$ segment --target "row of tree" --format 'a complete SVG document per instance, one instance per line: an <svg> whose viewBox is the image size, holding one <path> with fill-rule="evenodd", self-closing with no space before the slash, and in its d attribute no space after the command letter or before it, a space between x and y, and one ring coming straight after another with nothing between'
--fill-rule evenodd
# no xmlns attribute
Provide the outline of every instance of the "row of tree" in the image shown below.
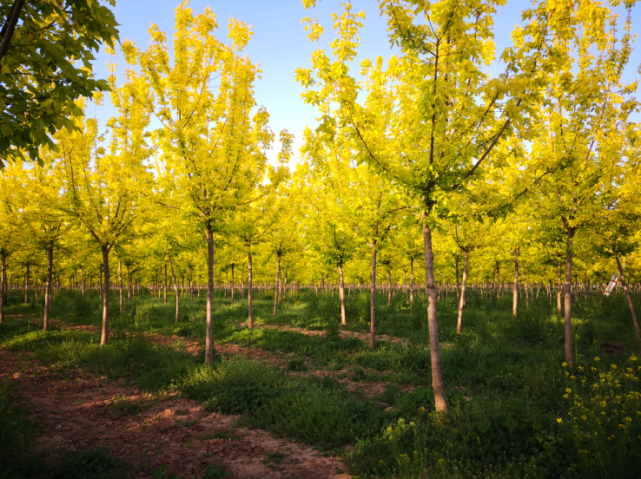
<svg viewBox="0 0 641 479"><path fill-rule="evenodd" d="M334 20L336 36L329 51L318 49L311 55L312 68L296 70L296 78L305 89L303 100L319 110L319 128L305 130L300 160L293 171L288 168L294 137L282 130L277 164L270 164L266 154L275 139L266 109L257 107L252 86L260 70L243 53L253 31L233 17L229 22L228 45L214 36L218 21L209 9L196 16L185 1L177 10L172 59L165 34L152 25L150 47L143 51L127 40L121 46L128 65L124 82L118 85L113 64L109 81L111 101L118 113L101 129L95 119L75 119L75 129L62 128L55 136L55 146L40 148L41 165L12 164L3 171L0 212L0 257L5 279L8 260L13 276L36 274L46 283L45 329L55 275L101 277L103 304L102 344L108 343L111 264L145 284L160 284L169 270L175 290L177 319L180 278L207 278L206 363L213 361L212 314L215 281L247 282L248 327L253 328L252 285L256 278L274 282L277 296L286 281L310 284L337 276L343 325L346 321L344 283L369 283L371 298L371 344L374 348L377 283L425 282L436 409L447 410L441 373L437 313L437 280L451 283L461 273L459 328L460 332L467 281L500 284L509 274L513 281L515 316L519 283L563 284L566 361L572 366L572 282L603 282L627 260L627 270L636 268L640 205L634 194L640 190L636 87L622 80L633 47L630 17L621 25L615 11L598 2L535 2L513 33L513 43L497 60L492 29L498 3L490 1L384 1L380 4L398 53L385 62L381 57L360 62L360 71L353 73L363 12L355 14L348 2ZM317 43L324 30L316 18L306 18L310 41ZM485 71L502 64L504 72L493 77ZM304 0L306 7L316 9L314 0Z"/></svg>

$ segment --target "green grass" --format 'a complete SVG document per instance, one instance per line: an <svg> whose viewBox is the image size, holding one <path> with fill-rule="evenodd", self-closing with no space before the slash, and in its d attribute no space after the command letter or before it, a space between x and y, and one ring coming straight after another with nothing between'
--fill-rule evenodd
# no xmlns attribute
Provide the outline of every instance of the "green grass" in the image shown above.
<svg viewBox="0 0 641 479"><path fill-rule="evenodd" d="M123 378L148 391L176 390L203 403L208 409L242 416L246 426L258 427L323 448L336 449L348 443L357 447L345 456L352 473L362 478L391 476L419 477L417 470L429 471L430 477L615 477L634 477L639 471L629 465L641 443L632 438L626 446L606 445L605 456L618 458L606 468L604 458L586 458L571 432L556 419L566 417L571 406L563 396L568 385L563 368L563 325L544 293L526 308L522 298L517 320L512 317L511 294L492 303L471 291L463 316L463 334L456 334L456 310L453 296L438 303L443 375L451 414L445 419L432 414L431 368L424 295L417 295L412 316L402 294L395 295L389 308L386 293L377 298L377 332L408 339L408 345L380 341L372 352L361 339L340 337L337 295L307 291L292 292L274 318L269 294L256 294L254 314L258 323L300 327L327 333L313 336L298 332L272 329L248 330L240 325L246 318L246 303L238 300L234 306L218 290L214 299L214 338L217 343L232 343L286 355L282 369L236 359L219 358L214 366L205 366L201 357L155 345L134 333L146 331L204 341L205 298L181 298L181 322L175 326L173 296L165 303L144 293L127 304L122 318L118 317L117 294L112 295L112 327L117 335L106 348L98 346L98 335L56 329L44 334L26 320L41 312L41 301L22 306L18 296L10 295L8 314L23 314L0 326L0 345L16 350L31 351L41 360L60 369L78 367L112 378ZM585 364L597 356L622 369L636 348L628 306L620 295L607 298L595 294L586 302L582 296L573 308L576 364ZM100 325L100 303L97 295L60 292L54 297L53 316L72 323ZM361 384L374 380L391 381L381 396L368 399L350 392L338 381L304 376L313 369L338 370L341 376ZM369 292L354 292L347 298L348 330L366 332L369 328ZM616 343L625 353L606 357L602 343ZM402 392L407 383L417 387L412 392ZM628 387L639 392L638 382ZM125 339L125 330L135 334Z"/></svg>

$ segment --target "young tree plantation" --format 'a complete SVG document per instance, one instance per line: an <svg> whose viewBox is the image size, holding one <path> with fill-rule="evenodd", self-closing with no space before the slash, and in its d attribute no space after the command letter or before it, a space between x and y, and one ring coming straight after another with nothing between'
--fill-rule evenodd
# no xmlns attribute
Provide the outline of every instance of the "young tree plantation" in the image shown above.
<svg viewBox="0 0 641 479"><path fill-rule="evenodd" d="M641 478L641 232L641 114L635 1L582 1L402 0L251 3L262 23L253 26L234 15L224 20L216 8L184 0L172 12L148 11L152 18L170 14L174 27L140 18L119 18L114 1L35 1L1 1L0 100L5 109L0 129L0 478L470 478ZM269 31L271 14L288 17L295 11L301 23L288 44L259 56ZM267 78L302 50L306 57L286 77L299 94L291 104ZM387 46L382 49L370 36L377 17L386 30ZM120 40L117 21L148 34ZM108 54L105 80L91 52ZM314 115L301 126L298 111ZM243 10L245 0L223 8Z"/></svg>

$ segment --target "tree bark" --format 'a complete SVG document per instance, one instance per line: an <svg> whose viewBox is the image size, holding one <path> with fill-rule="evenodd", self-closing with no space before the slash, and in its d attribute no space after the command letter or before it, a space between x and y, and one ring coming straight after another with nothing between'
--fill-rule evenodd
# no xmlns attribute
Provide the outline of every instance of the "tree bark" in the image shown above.
<svg viewBox="0 0 641 479"><path fill-rule="evenodd" d="M164 284L163 295L164 293L163 300L163 304L167 304L167 294L168 284L167 269L167 265L165 262L164 267Z"/></svg>
<svg viewBox="0 0 641 479"><path fill-rule="evenodd" d="M212 229L210 227L205 229L208 253L207 260L207 294L206 317L206 333L205 356L205 364L213 364L213 324L212 320L213 314L213 298L214 252L214 242Z"/></svg>
<svg viewBox="0 0 641 479"><path fill-rule="evenodd" d="M574 358L573 357L573 346L571 312L572 294L571 296L572 267L573 262L572 253L572 240L574 233L573 231L568 231L567 235L566 258L566 269L564 287L564 313L565 345L565 357L566 361L570 367L573 367Z"/></svg>
<svg viewBox="0 0 641 479"><path fill-rule="evenodd" d="M425 258L426 282L426 292L428 299L428 325L430 345L431 364L432 374L432 383L434 394L436 411L440 413L447 413L447 406L441 368L441 362L437 315L437 304L436 289L434 275L432 237L432 233L428 225L424 223L423 231Z"/></svg>
<svg viewBox="0 0 641 479"><path fill-rule="evenodd" d="M253 274L252 270L253 266L252 258L252 254L251 249L248 253L248 292L247 290L248 298L248 328L252 330L254 326L253 321L252 298L253 300Z"/></svg>
<svg viewBox="0 0 641 479"><path fill-rule="evenodd" d="M45 303L44 307L43 328L44 332L49 330L49 326L51 303L51 294L53 279L53 246L47 247L47 274L44 297Z"/></svg>
<svg viewBox="0 0 641 479"><path fill-rule="evenodd" d="M277 314L279 295L279 291L281 275L281 253L277 251L277 269L276 278L275 291L273 311L273 316L276 316Z"/></svg>
<svg viewBox="0 0 641 479"><path fill-rule="evenodd" d="M391 272L392 271L388 270L388 305L387 303L388 309L391 305L392 293L392 287Z"/></svg>
<svg viewBox="0 0 641 479"><path fill-rule="evenodd" d="M2 38L2 42L0 45L0 60L7 54L10 46L11 40L14 34L15 28L17 24L26 0L15 0L9 15L3 26L1 34Z"/></svg>
<svg viewBox="0 0 641 479"><path fill-rule="evenodd" d="M616 257L617 266L620 274L620 280L626 296L628 302L632 317L635 330L635 334L639 347L640 354L641 352L641 335L638 321L633 305L630 293L628 284L625 279L621 262L619 258L620 257Z"/></svg>
<svg viewBox="0 0 641 479"><path fill-rule="evenodd" d="M121 318L123 316L124 304L123 288L122 273L122 269L121 260L119 260L118 263L119 285L119 314Z"/></svg>
<svg viewBox="0 0 641 479"><path fill-rule="evenodd" d="M28 263L26 266L25 292L24 290L25 296L25 303L26 305L29 301L29 296L30 276L30 267Z"/></svg>
<svg viewBox="0 0 641 479"><path fill-rule="evenodd" d="M128 283L127 302L131 302L132 299L134 294L133 293L133 281L132 274L128 265L127 266L127 273Z"/></svg>
<svg viewBox="0 0 641 479"><path fill-rule="evenodd" d="M460 334L462 329L462 320L463 310L465 303L465 296L467 279L469 252L464 250L464 262L462 283L460 297L458 307L458 312L457 333Z"/></svg>
<svg viewBox="0 0 641 479"><path fill-rule="evenodd" d="M169 262L172 276L175 294L175 324L179 324L179 308L180 310L179 304L180 300L179 299L179 293L178 286L171 256L168 255Z"/></svg>
<svg viewBox="0 0 641 479"><path fill-rule="evenodd" d="M231 303L232 307L234 303L234 294L235 286L234 271L235 267L234 263L232 263L231 268L232 275L231 284Z"/></svg>
<svg viewBox="0 0 641 479"><path fill-rule="evenodd" d="M5 296L4 294L6 278L5 272L6 266L6 254L0 254L1 258L0 279L0 323L4 323L4 316Z"/></svg>
<svg viewBox="0 0 641 479"><path fill-rule="evenodd" d="M518 309L518 291L519 269L519 260L518 262L519 254L519 249L520 248L516 247L515 252L514 266L515 270L513 290L513 317L516 318Z"/></svg>
<svg viewBox="0 0 641 479"><path fill-rule="evenodd" d="M410 290L410 311L409 313L411 317L413 315L414 291L414 258L410 258L411 277Z"/></svg>
<svg viewBox="0 0 641 479"><path fill-rule="evenodd" d="M557 293L557 313L560 318L562 315L561 289L562 281L561 282L562 274L562 268L561 263L558 263L557 274L558 278Z"/></svg>
<svg viewBox="0 0 641 479"><path fill-rule="evenodd" d="M340 299L341 319L341 324L346 326L346 319L345 298L344 277L342 264L338 266L339 278L339 295Z"/></svg>
<svg viewBox="0 0 641 479"><path fill-rule="evenodd" d="M371 278L370 291L370 312L371 316L370 321L370 342L369 346L372 351L375 346L375 310L376 288L376 242L374 241L372 248Z"/></svg>
<svg viewBox="0 0 641 479"><path fill-rule="evenodd" d="M82 297L84 298L85 291L85 287L84 272L83 268L80 269L81 273L81 289Z"/></svg>
<svg viewBox="0 0 641 479"><path fill-rule="evenodd" d="M107 345L109 338L109 285L110 281L109 260L109 247L106 245L102 245L103 266L104 276L103 304L102 311L102 318L101 345Z"/></svg>

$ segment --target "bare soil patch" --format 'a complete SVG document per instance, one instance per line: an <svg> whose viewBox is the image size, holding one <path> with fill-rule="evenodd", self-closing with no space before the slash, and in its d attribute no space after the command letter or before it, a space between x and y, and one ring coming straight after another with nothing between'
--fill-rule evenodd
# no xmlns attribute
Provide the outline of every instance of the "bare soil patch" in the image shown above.
<svg viewBox="0 0 641 479"><path fill-rule="evenodd" d="M334 456L327 457L310 447L295 441L274 437L262 430L249 430L236 425L238 417L207 412L196 401L181 399L174 395L147 395L135 387L128 387L121 381L108 381L103 377L88 374L78 371L61 373L53 372L27 355L18 355L0 348L0 380L13 378L21 394L31 402L31 417L42 425L43 433L38 442L39 447L53 455L62 450L77 450L101 445L114 456L132 463L138 470L137 477L151 477L151 472L167 464L167 472L186 478L194 478L204 474L205 467L220 463L226 465L236 478L272 478L297 477L302 479L347 478L342 463Z"/></svg>

